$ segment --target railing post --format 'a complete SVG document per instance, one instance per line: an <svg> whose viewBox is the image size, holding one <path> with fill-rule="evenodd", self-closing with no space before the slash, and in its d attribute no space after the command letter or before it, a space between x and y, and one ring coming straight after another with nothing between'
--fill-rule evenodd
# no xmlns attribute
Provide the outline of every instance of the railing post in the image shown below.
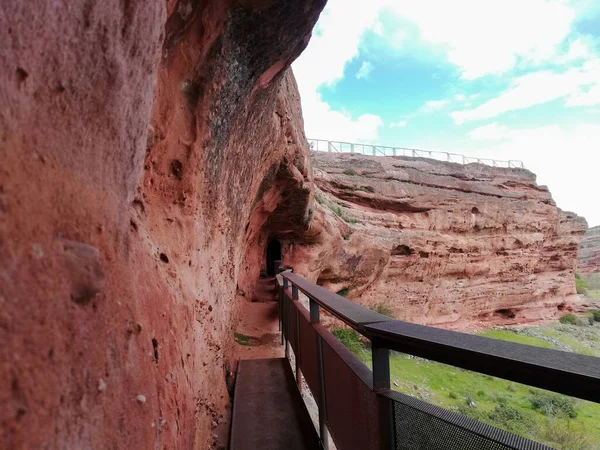
<svg viewBox="0 0 600 450"><path fill-rule="evenodd" d="M385 346L377 339L372 339L372 346L373 388L374 392L384 392L390 390L390 376L389 349ZM380 420L380 431L382 439L382 449L390 450L395 448L395 439L394 420L393 401L382 395L378 395L378 408Z"/></svg>
<svg viewBox="0 0 600 450"><path fill-rule="evenodd" d="M296 330L297 354L295 354L295 359L296 379L298 388L301 393L302 390L302 376L300 362L300 350L299 352L300 344L299 317L298 318L299 313L296 309L295 319L296 323ZM292 302L299 299L299 293L298 289L296 285L292 284Z"/></svg>
<svg viewBox="0 0 600 450"><path fill-rule="evenodd" d="M283 292L282 286L277 282L277 288L279 299L279 326L279 330L282 335L282 339L281 343L283 344L282 322L283 317L282 312Z"/></svg>
<svg viewBox="0 0 600 450"><path fill-rule="evenodd" d="M328 444L329 440L328 436L328 432L326 424L326 397L325 390L324 369L323 356L322 339L320 335L318 335L317 340L318 366L319 386L320 396L318 404L319 434L323 450L328 450L329 446Z"/></svg>
<svg viewBox="0 0 600 450"><path fill-rule="evenodd" d="M311 298L309 298L310 318L310 323L312 324L316 324L320 323L320 312L318 303Z"/></svg>
<svg viewBox="0 0 600 450"><path fill-rule="evenodd" d="M285 291L289 286L289 282L284 276L283 281L283 312L284 322L283 320L284 325L283 330L284 328L285 342L285 355L286 359L289 358L289 338L288 334L289 330L289 313L288 308L289 306L286 298L287 294L286 295Z"/></svg>
<svg viewBox="0 0 600 450"><path fill-rule="evenodd" d="M373 377L373 389L376 391L382 391L389 390L390 386L390 375L389 352L388 348L381 346L380 340L372 340L372 355Z"/></svg>

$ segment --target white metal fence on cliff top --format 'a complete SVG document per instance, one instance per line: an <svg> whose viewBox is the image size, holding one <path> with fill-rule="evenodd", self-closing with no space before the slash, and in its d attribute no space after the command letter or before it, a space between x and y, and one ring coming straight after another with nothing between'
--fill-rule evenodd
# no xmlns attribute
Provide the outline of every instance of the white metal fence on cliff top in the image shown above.
<svg viewBox="0 0 600 450"><path fill-rule="evenodd" d="M518 160L498 160L483 158L471 157L454 153L407 148L368 144L333 141L318 139L308 139L311 151L347 153L353 153L377 156L401 156L419 158L428 158L437 160L462 164L478 163L488 165L493 167L514 168L524 168L523 162Z"/></svg>

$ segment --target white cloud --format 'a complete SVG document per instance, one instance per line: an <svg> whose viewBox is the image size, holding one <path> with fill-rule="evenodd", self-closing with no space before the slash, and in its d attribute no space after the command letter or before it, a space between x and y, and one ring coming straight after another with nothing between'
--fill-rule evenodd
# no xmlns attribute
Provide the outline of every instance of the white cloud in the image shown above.
<svg viewBox="0 0 600 450"><path fill-rule="evenodd" d="M490 124L476 128L467 134L471 139L480 141L483 140L499 140L507 138L509 133L509 129L504 125L500 125L496 122Z"/></svg>
<svg viewBox="0 0 600 450"><path fill-rule="evenodd" d="M448 100L442 99L444 100L432 100L425 102L425 103L420 109L421 112L428 113L434 112L442 109L449 105L449 100Z"/></svg>
<svg viewBox="0 0 600 450"><path fill-rule="evenodd" d="M451 114L456 123L493 118L510 111L520 110L562 98L566 99L566 106L592 106L600 103L600 59L596 59L585 62L582 66L559 73L546 70L534 72L517 78L511 83L511 87L494 98L473 109L456 111Z"/></svg>
<svg viewBox="0 0 600 450"><path fill-rule="evenodd" d="M359 79L367 79L374 69L374 65L368 61L364 61L361 66L359 70L356 74L356 78Z"/></svg>
<svg viewBox="0 0 600 450"><path fill-rule="evenodd" d="M593 198L595 191L593 184L597 178L597 169L600 164L600 124L587 123L570 126L553 125L517 130L493 123L485 127L481 127L471 132L480 131L469 137L473 139L490 138L500 137L505 140L493 146L491 141L472 153L476 156L501 159L514 159L524 161L526 167L538 176L538 184L544 184L548 186L557 204L561 209L571 211L586 217L590 226L600 225L600 209L596 207Z"/></svg>
<svg viewBox="0 0 600 450"><path fill-rule="evenodd" d="M592 46L589 39L577 38L569 44L569 48L566 54L559 58L559 62L564 63L572 62L574 61L590 59L594 57L594 52Z"/></svg>
<svg viewBox="0 0 600 450"><path fill-rule="evenodd" d="M416 25L420 39L437 49L443 49L448 61L459 68L464 79L471 80L485 75L506 73L520 62L535 64L552 59L560 50L560 45L568 35L576 15L576 10L566 2L553 0L508 0L495 2L476 0L455 0L451 2L442 2L438 0L390 0L386 3L401 21L407 21ZM404 45L406 41L400 40L400 45Z"/></svg>
<svg viewBox="0 0 600 450"><path fill-rule="evenodd" d="M316 95L303 100L303 112L306 134L308 138L336 140L348 142L352 142L377 143L379 139L379 130L383 125L383 121L379 116L372 114L364 114L357 117L353 117L349 114L343 111L335 111L325 102L321 101L320 96Z"/></svg>
<svg viewBox="0 0 600 450"><path fill-rule="evenodd" d="M392 128L402 128L406 126L407 125L407 121L406 121L400 120L402 121L393 122L388 125Z"/></svg>
<svg viewBox="0 0 600 450"><path fill-rule="evenodd" d="M377 142L379 138L378 131L383 125L382 119L374 114L364 114L356 117L346 111L337 111L324 101L318 91L319 87L325 85L332 86L343 77L345 65L358 55L360 39L366 30L376 29L379 6L364 2L355 2L350 8L345 0L330 0L321 15L317 28L307 48L292 66L297 80L302 102L306 133L308 137L360 142L372 141Z"/></svg>

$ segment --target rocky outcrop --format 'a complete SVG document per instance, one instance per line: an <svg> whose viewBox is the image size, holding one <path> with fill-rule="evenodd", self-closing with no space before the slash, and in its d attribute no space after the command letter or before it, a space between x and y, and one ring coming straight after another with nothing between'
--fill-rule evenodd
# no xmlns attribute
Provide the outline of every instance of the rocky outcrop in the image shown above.
<svg viewBox="0 0 600 450"><path fill-rule="evenodd" d="M581 240L579 251L579 270L583 273L589 273L600 272L600 226L596 226L588 229Z"/></svg>
<svg viewBox="0 0 600 450"><path fill-rule="evenodd" d="M229 397L226 387L237 312L235 282L247 283L244 273L254 271L241 261L284 213L291 221L287 231L301 233L308 223L307 201L286 214L290 198L310 198L311 180L296 84L287 68L305 46L325 0L289 1L227 1L107 2L75 0L62 9L49 2L26 3L10 0L0 6L1 73L0 90L0 337L0 449L65 448L210 448Z"/></svg>
<svg viewBox="0 0 600 450"><path fill-rule="evenodd" d="M579 240L586 228L585 220L573 214L563 212L556 207L547 188L536 184L534 174L522 169L501 169L478 164L461 165L425 159L378 157L344 154L314 153L312 157L317 192L313 219L304 243L289 248L285 262L310 279L367 306L383 304L398 318L408 321L452 328L473 328L484 325L533 322L557 316L576 299L574 278Z"/></svg>

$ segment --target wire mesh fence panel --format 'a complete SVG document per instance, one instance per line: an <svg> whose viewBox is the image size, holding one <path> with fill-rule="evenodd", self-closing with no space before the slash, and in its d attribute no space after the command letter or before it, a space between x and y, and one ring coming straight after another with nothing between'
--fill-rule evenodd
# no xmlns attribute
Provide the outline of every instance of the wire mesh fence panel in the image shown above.
<svg viewBox="0 0 600 450"><path fill-rule="evenodd" d="M338 450L373 450L381 448L381 428L377 394L371 390L369 379L371 373L366 366L328 332L322 326L318 331L322 338L323 367L324 373L327 423L332 437Z"/></svg>
<svg viewBox="0 0 600 450"><path fill-rule="evenodd" d="M393 405L396 450L419 450L423 449L432 450L552 450L544 445L507 432L458 414L398 393L393 393L394 400Z"/></svg>

